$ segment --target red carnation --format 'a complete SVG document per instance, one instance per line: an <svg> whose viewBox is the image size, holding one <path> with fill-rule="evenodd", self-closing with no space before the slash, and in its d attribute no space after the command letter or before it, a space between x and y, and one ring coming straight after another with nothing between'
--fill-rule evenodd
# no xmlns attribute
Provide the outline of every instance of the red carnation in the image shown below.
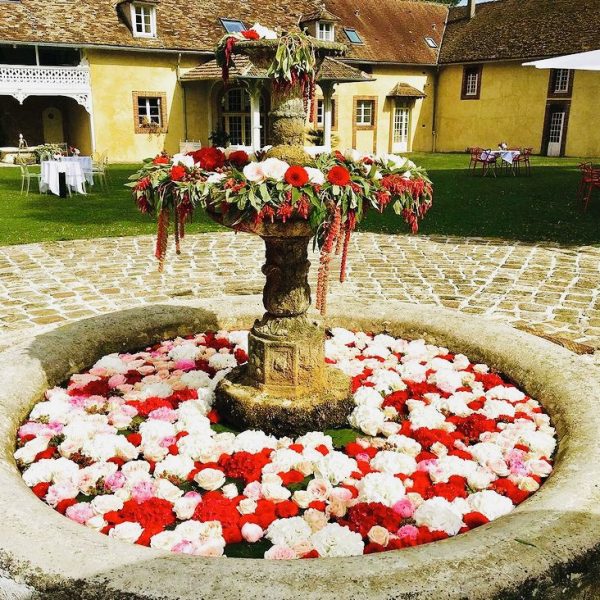
<svg viewBox="0 0 600 600"><path fill-rule="evenodd" d="M160 164L169 164L169 157L163 154L160 154L153 159L153 164L157 165Z"/></svg>
<svg viewBox="0 0 600 600"><path fill-rule="evenodd" d="M175 165L171 168L170 172L170 176L173 181L179 181L183 179L186 173L186 168L180 165Z"/></svg>
<svg viewBox="0 0 600 600"><path fill-rule="evenodd" d="M330 170L327 176L328 181L333 185L344 186L348 185L350 182L350 174L348 170L344 167L340 166L333 166Z"/></svg>
<svg viewBox="0 0 600 600"><path fill-rule="evenodd" d="M226 158L224 153L216 147L207 147L188 154L193 157L195 163L199 163L202 168L209 171L213 171L224 166Z"/></svg>
<svg viewBox="0 0 600 600"><path fill-rule="evenodd" d="M486 516L479 512L472 512L466 513L463 517L463 521L468 528L472 529L478 527L489 522L489 520Z"/></svg>
<svg viewBox="0 0 600 600"><path fill-rule="evenodd" d="M306 170L302 166L294 165L289 167L285 173L284 178L287 183L295 187L302 187L307 184L309 180L309 176Z"/></svg>
<svg viewBox="0 0 600 600"><path fill-rule="evenodd" d="M250 29L251 30L246 30L241 32L242 36L247 39L252 40L256 40L260 39L260 36L256 30Z"/></svg>
<svg viewBox="0 0 600 600"><path fill-rule="evenodd" d="M244 167L249 161L249 157L247 153L243 150L239 150L231 153L228 159L231 164L239 168Z"/></svg>

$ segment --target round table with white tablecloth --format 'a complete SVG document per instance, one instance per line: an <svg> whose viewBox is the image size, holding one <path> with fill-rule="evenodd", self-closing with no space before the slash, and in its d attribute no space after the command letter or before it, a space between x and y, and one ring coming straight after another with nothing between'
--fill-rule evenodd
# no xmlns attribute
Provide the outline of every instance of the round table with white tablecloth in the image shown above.
<svg viewBox="0 0 600 600"><path fill-rule="evenodd" d="M56 195L60 195L60 191L59 174L64 172L66 184L70 189L85 195L85 184L86 178L79 160L62 160L49 160L41 162L41 172L40 191L43 193L49 191Z"/></svg>
<svg viewBox="0 0 600 600"><path fill-rule="evenodd" d="M87 185L94 185L92 166L92 157L90 156L75 155L75 156L64 157L60 160L66 161L77 162L81 165L82 169Z"/></svg>

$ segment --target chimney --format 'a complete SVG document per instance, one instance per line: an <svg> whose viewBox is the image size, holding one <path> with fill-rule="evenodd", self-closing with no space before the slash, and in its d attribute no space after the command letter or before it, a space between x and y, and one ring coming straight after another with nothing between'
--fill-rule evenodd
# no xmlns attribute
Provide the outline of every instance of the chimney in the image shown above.
<svg viewBox="0 0 600 600"><path fill-rule="evenodd" d="M468 0L468 7L469 19L473 19L475 15L476 11L476 1L478 0Z"/></svg>

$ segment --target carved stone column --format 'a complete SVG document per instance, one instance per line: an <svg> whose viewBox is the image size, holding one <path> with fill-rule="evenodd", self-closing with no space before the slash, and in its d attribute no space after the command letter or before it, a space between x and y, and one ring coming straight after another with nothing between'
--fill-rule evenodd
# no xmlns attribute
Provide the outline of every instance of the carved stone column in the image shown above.
<svg viewBox="0 0 600 600"><path fill-rule="evenodd" d="M266 262L262 269L267 279L263 293L263 301L266 311L262 319L256 322L249 336L249 357L248 374L260 387L272 394L298 396L322 389L324 381L323 331L318 322L307 318L306 314L311 302L308 275L310 264L308 260L307 247L311 237L263 237L266 248Z"/></svg>

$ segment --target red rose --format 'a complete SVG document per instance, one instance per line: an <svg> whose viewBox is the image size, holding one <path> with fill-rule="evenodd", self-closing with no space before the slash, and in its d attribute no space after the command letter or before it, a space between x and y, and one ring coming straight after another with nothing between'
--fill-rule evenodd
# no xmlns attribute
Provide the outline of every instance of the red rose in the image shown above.
<svg viewBox="0 0 600 600"><path fill-rule="evenodd" d="M216 147L207 147L188 154L194 157L194 163L199 163L202 168L209 171L213 171L224 166L226 158L224 153Z"/></svg>
<svg viewBox="0 0 600 600"><path fill-rule="evenodd" d="M186 168L181 165L175 165L171 168L170 172L170 176L173 181L178 181L182 180L186 173Z"/></svg>
<svg viewBox="0 0 600 600"><path fill-rule="evenodd" d="M256 40L260 39L260 36L256 30L250 29L251 30L246 30L241 32L242 36L247 39L252 40Z"/></svg>
<svg viewBox="0 0 600 600"><path fill-rule="evenodd" d="M228 159L231 164L239 168L244 167L249 161L249 157L247 153L243 150L239 150L231 153Z"/></svg>
<svg viewBox="0 0 600 600"><path fill-rule="evenodd" d="M350 174L348 170L344 167L340 166L333 166L330 170L327 176L328 181L333 185L344 186L350 184Z"/></svg>
<svg viewBox="0 0 600 600"><path fill-rule="evenodd" d="M157 165L160 164L168 164L169 160L168 156L161 154L162 155L157 155L153 160L153 164Z"/></svg>
<svg viewBox="0 0 600 600"><path fill-rule="evenodd" d="M284 178L287 183L295 187L302 187L307 184L309 180L309 176L306 170L302 166L298 165L293 165L288 168L284 175Z"/></svg>

